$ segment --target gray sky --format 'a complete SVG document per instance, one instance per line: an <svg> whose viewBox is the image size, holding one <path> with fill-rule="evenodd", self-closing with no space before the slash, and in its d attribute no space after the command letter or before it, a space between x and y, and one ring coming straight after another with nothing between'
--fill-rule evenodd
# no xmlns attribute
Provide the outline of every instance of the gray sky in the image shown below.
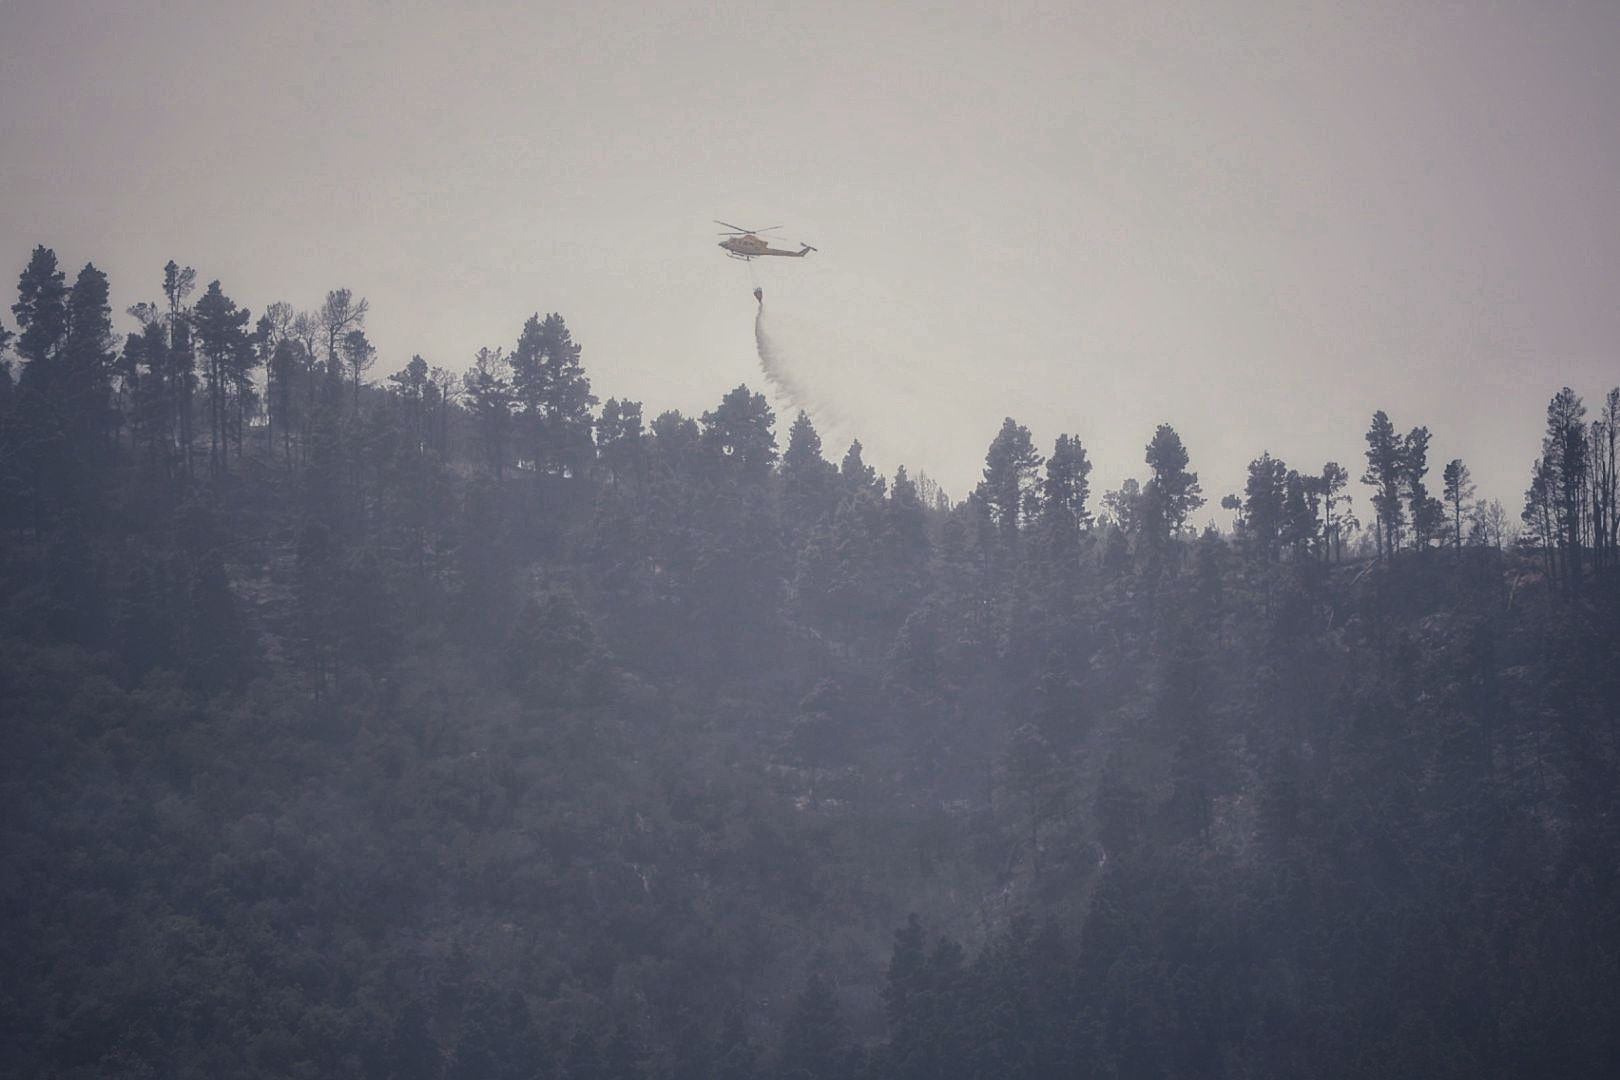
<svg viewBox="0 0 1620 1080"><path fill-rule="evenodd" d="M258 312L273 299L311 308L334 286L369 297L379 377L416 353L459 370L482 344L510 346L529 312L561 311L575 334L597 393L700 414L740 381L759 388L749 266L722 257L710 218L784 227L783 241L817 244L816 256L755 264L785 350L839 421L822 423L832 458L858 433L878 467L924 469L958 498L970 488L1003 415L1029 425L1044 453L1059 432L1077 433L1092 453L1097 491L1143 472L1142 449L1161 420L1182 433L1213 505L1263 448L1310 470L1335 457L1359 476L1367 418L1384 407L1399 428L1430 426L1434 488L1445 459L1463 456L1487 493L1517 511L1549 398L1564 383L1595 400L1620 378L1620 3L887 3L347 4L239 3L107 4L0 0L0 256L18 273L34 243L50 244L71 272L90 259L111 274L116 307L158 295L161 264L174 257Z"/></svg>

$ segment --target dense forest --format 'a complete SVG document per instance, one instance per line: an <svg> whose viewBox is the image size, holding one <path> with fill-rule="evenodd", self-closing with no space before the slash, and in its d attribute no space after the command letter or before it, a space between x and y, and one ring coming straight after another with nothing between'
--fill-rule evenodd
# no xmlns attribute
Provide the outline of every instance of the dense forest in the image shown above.
<svg viewBox="0 0 1620 1080"><path fill-rule="evenodd" d="M1554 394L1521 514L1477 498L1465 462L1428 463L1430 433L1377 414L1341 463L1299 470L1256 447L1244 491L1214 494L1234 524L1213 528L1189 450L1168 423L1149 435L1140 479L1094 497L1083 440L1066 433L1045 453L1013 418L989 439L981 484L959 502L919 475L878 476L855 442L833 464L805 413L780 430L765 396L738 386L697 418L596 397L564 318L537 314L461 373L411 361L381 378L362 297L338 288L310 313L272 302L258 316L172 261L116 337L106 275L88 264L71 280L44 246L28 258L0 345L0 906L0 1076L632 1080L1094 1077L1620 1076L1620 390L1592 410L1569 388Z"/></svg>

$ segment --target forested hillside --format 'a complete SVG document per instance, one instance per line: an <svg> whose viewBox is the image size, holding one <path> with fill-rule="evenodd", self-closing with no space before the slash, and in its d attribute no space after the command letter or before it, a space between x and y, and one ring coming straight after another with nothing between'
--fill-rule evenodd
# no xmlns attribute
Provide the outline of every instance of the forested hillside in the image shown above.
<svg viewBox="0 0 1620 1080"><path fill-rule="evenodd" d="M1620 390L1592 411L1568 388L1555 394L1521 514L1477 499L1465 462L1429 463L1427 428L1402 433L1382 411L1339 463L1292 469L1256 442L1244 492L1208 493L1236 517L1230 531L1211 529L1192 455L1170 424L1148 433L1141 480L1094 494L1082 432L1042 450L1013 418L989 436L982 483L960 502L903 469L888 478L741 386L696 418L596 396L564 318L537 314L463 373L378 358L366 335L367 302L339 288L313 313L272 302L256 314L171 261L146 302L114 320L106 277L89 264L70 281L43 246L27 260L0 355L0 912L0 1076L610 1080L1112 1077L1610 1076L1620 1074L1620 511L1616 498Z"/></svg>

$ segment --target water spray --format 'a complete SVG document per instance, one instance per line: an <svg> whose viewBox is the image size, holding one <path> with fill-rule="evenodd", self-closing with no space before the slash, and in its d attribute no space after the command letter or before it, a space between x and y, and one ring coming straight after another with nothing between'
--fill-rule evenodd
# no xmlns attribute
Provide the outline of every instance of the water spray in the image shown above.
<svg viewBox="0 0 1620 1080"><path fill-rule="evenodd" d="M844 419L840 411L824 398L813 391L793 360L790 350L784 348L778 336L767 329L762 290L756 287L755 294L758 304L755 323L756 346L762 372L767 381L791 407L806 411L820 424L833 429L842 428Z"/></svg>

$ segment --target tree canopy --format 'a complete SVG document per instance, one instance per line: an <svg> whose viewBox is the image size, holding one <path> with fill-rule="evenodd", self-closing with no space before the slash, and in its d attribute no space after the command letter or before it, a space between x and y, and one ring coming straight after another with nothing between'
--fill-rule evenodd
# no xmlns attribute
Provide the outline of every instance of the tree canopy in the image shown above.
<svg viewBox="0 0 1620 1080"><path fill-rule="evenodd" d="M0 769L5 1075L745 1080L1101 1076L1608 1076L1619 1054L1620 810L1620 513L1615 468L1620 389L1590 409L1572 388L1554 394L1520 518L1477 496L1467 462L1451 457L1428 489L1448 436L1373 415L1363 450L1374 521L1362 535L1346 467L1283 462L1257 436L1243 491L1222 493L1232 526L1206 525L1195 455L1169 423L1153 431L1136 476L1093 499L1091 447L1065 432L1044 456L1013 417L988 437L981 482L959 503L907 467L880 473L858 440L830 461L809 413L782 422L763 393L738 385L697 416L592 394L582 349L559 314L529 316L512 346L477 349L464 370L375 352L356 293L332 288L313 312L280 301L249 309L172 260L116 338L106 275L89 263L71 281L44 246L29 255L0 347L0 703L9 744Z"/></svg>

